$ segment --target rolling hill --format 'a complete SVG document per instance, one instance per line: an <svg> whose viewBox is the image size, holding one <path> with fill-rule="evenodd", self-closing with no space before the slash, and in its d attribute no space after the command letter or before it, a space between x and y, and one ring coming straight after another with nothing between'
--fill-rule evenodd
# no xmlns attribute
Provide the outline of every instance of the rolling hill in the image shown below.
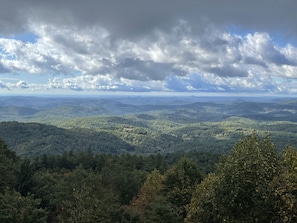
<svg viewBox="0 0 297 223"><path fill-rule="evenodd" d="M84 150L90 148L96 152L120 153L127 152L137 154L169 153L183 151L210 151L218 153L227 153L243 134L250 134L253 130L261 134L269 134L279 150L288 144L297 145L296 135L297 131L297 99L283 99L255 100L227 98L220 98L208 100L194 97L176 98L104 98L51 98L29 97L0 97L0 138L6 141L9 147L21 155L28 156L37 156L44 153L57 154L72 150Z"/></svg>

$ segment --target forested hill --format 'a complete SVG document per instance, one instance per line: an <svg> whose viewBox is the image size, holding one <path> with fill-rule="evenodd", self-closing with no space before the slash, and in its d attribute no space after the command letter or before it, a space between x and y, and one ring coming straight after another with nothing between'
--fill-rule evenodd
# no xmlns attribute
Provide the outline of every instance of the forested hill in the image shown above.
<svg viewBox="0 0 297 223"><path fill-rule="evenodd" d="M2 122L0 124L0 138L5 140L6 144L18 154L24 156L40 156L44 154L61 154L67 151L80 151L90 149L95 152L105 152L117 154L117 153L130 152L134 151L134 147L125 142L118 137L105 131L97 132L79 128L71 129L66 129L60 128L50 125L35 123Z"/></svg>
<svg viewBox="0 0 297 223"><path fill-rule="evenodd" d="M78 98L70 97L16 97L2 96L0 99L0 121L40 122L49 123L54 120L60 120L71 119L81 117L108 116L114 115L141 114L145 113L172 114L180 117L185 116L189 122L195 121L220 121L229 117L235 116L247 118L254 120L265 121L297 121L296 113L297 113L297 99L276 98L268 97L260 98L210 97L114 97L99 98L93 97Z"/></svg>
<svg viewBox="0 0 297 223"><path fill-rule="evenodd" d="M95 152L122 153L144 154L169 153L184 151L209 151L217 153L223 153L230 152L233 144L240 139L242 134L250 134L254 131L261 135L270 134L278 149L282 149L284 145L291 144L297 147L297 106L296 99L274 99L270 98L256 99L214 98L182 97L178 98L170 97L166 98L158 97L152 98L148 97L88 98L50 98L28 97L0 97L0 136L8 145L11 149L24 156L38 156L44 153L53 154L60 154L66 151L73 151L90 149Z"/></svg>

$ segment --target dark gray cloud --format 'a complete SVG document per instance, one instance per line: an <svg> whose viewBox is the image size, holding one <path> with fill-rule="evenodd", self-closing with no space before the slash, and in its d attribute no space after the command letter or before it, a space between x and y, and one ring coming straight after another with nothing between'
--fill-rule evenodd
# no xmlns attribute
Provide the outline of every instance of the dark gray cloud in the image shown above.
<svg viewBox="0 0 297 223"><path fill-rule="evenodd" d="M125 0L127 1L113 0L106 1L90 0L81 1L75 0L53 0L49 1L43 0L5 0L1 2L0 15L0 33L9 33L19 31L23 31L27 27L27 23L33 21L63 25L90 26L98 25L106 28L116 36L122 36L131 37L145 34L155 28L164 29L171 22L181 18L187 20L192 24L197 24L202 18L219 25L236 25L260 31L282 31L283 34L291 37L295 37L297 33L297 27L295 23L297 16L295 12L296 6L296 0L264 0L260 1L256 0L245 1L231 0L191 0L177 1L165 0L161 1L153 0L149 1L135 0Z"/></svg>
<svg viewBox="0 0 297 223"><path fill-rule="evenodd" d="M264 61L261 59L255 57L247 56L244 58L244 62L247 64L252 65L257 65L261 66L265 68L267 68L267 66L265 62L266 61Z"/></svg>
<svg viewBox="0 0 297 223"><path fill-rule="evenodd" d="M220 65L212 67L206 68L205 70L218 76L223 77L244 77L248 76L248 71L235 66L231 64L225 64L220 66Z"/></svg>
<svg viewBox="0 0 297 223"><path fill-rule="evenodd" d="M122 60L121 60L119 64L115 67L111 68L117 71L117 76L133 80L139 80L143 81L154 80L164 80L166 76L172 75L172 74L176 75L180 75L183 73L177 69L173 68L172 64L161 63L157 63L152 61L143 61L138 59L130 58L126 58Z"/></svg>
<svg viewBox="0 0 297 223"><path fill-rule="evenodd" d="M15 0L5 0L1 2L0 13L0 34L7 35L14 35L15 33L19 33L26 32L27 24L28 20L27 19L28 12L28 8L23 6L25 1ZM24 9L23 13L21 13L21 9Z"/></svg>
<svg viewBox="0 0 297 223"><path fill-rule="evenodd" d="M277 65L292 65L292 63L287 59L289 58L286 58L283 54L276 50L274 50L270 51L267 55L267 59L271 62Z"/></svg>

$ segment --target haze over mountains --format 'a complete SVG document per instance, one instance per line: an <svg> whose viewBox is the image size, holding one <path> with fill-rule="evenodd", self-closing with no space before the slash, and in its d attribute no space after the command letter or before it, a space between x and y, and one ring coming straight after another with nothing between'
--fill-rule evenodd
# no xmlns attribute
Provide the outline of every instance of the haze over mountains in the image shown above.
<svg viewBox="0 0 297 223"><path fill-rule="evenodd" d="M152 112L167 113L175 112L180 113L181 111L188 112L192 109L195 114L201 114L205 112L208 114L214 113L226 117L235 115L242 117L248 117L253 116L257 119L281 119L294 120L294 114L296 114L296 99L262 98L247 98L225 97L134 97L115 97L111 98L107 97L103 98L87 97L26 97L8 96L6 97L0 97L0 120L4 121L29 120L35 121L44 119L49 116L53 118L70 118L105 115L121 115ZM208 120L210 121L218 118L214 116Z"/></svg>

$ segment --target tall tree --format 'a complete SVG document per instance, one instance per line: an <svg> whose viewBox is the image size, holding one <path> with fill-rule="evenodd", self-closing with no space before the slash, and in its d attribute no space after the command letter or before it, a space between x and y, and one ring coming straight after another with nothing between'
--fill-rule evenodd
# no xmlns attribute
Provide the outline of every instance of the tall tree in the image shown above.
<svg viewBox="0 0 297 223"><path fill-rule="evenodd" d="M17 169L17 191L18 191L24 196L26 196L28 192L32 189L34 183L33 182L33 178L35 171L35 167L32 161L28 159L24 159L20 161L18 166Z"/></svg>
<svg viewBox="0 0 297 223"><path fill-rule="evenodd" d="M215 200L215 188L218 184L218 176L215 174L209 174L197 187L194 193L193 194L190 204L187 208L187 215L185 221L185 223L220 223L222 222L220 218L219 219L218 209L217 205L218 206L214 200Z"/></svg>
<svg viewBox="0 0 297 223"><path fill-rule="evenodd" d="M179 162L172 168L167 171L164 175L164 183L163 192L168 202L170 202L174 207L175 211L180 219L184 219L186 215L186 206L190 203L192 195L195 190L197 184L201 182L202 178L202 175L197 166L193 161L188 158L181 158Z"/></svg>
<svg viewBox="0 0 297 223"><path fill-rule="evenodd" d="M189 209L190 215L198 217L194 221L192 217L188 217L187 223L194 222L228 222L232 223L265 222L270 222L273 218L273 214L275 210L269 196L273 193L270 184L275 176L279 176L280 168L278 155L274 148L273 144L268 135L261 139L254 133L246 138L242 138L234 147L230 155L224 161L219 164L214 176L210 179L206 179L202 186L198 186ZM204 190L202 189L205 184L210 185L210 203L201 202L198 196L203 196ZM205 221L205 212L210 217L208 221ZM209 214L214 210L215 215Z"/></svg>
<svg viewBox="0 0 297 223"><path fill-rule="evenodd" d="M275 206L276 212L276 218L279 222L290 223L297 222L297 150L290 146L285 149L283 156L283 170L281 174L272 181L272 186L274 193L274 197L273 201Z"/></svg>
<svg viewBox="0 0 297 223"><path fill-rule="evenodd" d="M278 156L271 141L267 135L262 140L254 133L246 138L242 138L235 146L231 154L227 157L226 161L220 164L218 168L218 174L220 178L220 186L217 187L215 197L220 204L220 211L225 220L229 222L267 222L271 215L272 207L267 195L272 192L269 185L273 178L278 175L280 170Z"/></svg>
<svg viewBox="0 0 297 223"><path fill-rule="evenodd" d="M149 219L156 213L153 213L152 208L152 203L156 200L160 193L162 186L163 175L160 174L158 170L153 170L147 177L137 197L133 199L129 207L128 206L128 211L131 216L135 218L135 217L139 218L140 222L149 222Z"/></svg>
<svg viewBox="0 0 297 223"><path fill-rule="evenodd" d="M10 188L15 187L15 186L17 182L16 168L16 164L18 160L18 158L15 153L9 150L4 142L0 139L0 187L0 192L4 190L4 189L8 187Z"/></svg>

